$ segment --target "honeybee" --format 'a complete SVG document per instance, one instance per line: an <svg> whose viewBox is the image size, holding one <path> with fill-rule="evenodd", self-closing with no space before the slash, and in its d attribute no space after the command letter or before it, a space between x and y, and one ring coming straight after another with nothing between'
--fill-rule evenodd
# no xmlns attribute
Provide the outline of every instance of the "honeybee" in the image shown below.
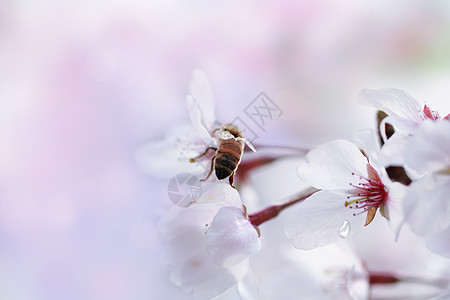
<svg viewBox="0 0 450 300"><path fill-rule="evenodd" d="M214 156L211 160L211 168L206 178L201 181L208 180L214 168L217 178L220 180L224 179L228 177L230 185L234 188L233 183L235 174L242 157L246 143L249 147L249 148L256 152L256 150L250 142L243 137L239 129L235 125L227 124L229 125L224 125L220 128L213 130L213 136L217 131L217 137L219 141L218 147L208 147L205 152L195 158L191 158L190 161L193 162L197 159L204 156L211 150L215 150L216 152Z"/></svg>

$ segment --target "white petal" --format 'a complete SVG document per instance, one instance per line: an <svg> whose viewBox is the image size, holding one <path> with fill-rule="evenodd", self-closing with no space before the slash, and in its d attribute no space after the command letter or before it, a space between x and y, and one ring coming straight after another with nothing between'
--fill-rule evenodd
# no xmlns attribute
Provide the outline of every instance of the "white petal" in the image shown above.
<svg viewBox="0 0 450 300"><path fill-rule="evenodd" d="M218 210L220 209L222 203L207 203L209 204L193 205L187 208L182 208L174 206L164 213L158 224L158 229L162 237L167 240L173 239L179 236L188 235L192 232L202 232L202 238L207 229L206 225L211 223Z"/></svg>
<svg viewBox="0 0 450 300"><path fill-rule="evenodd" d="M450 299L450 285L444 292L437 296L430 299L431 300L446 300Z"/></svg>
<svg viewBox="0 0 450 300"><path fill-rule="evenodd" d="M422 121L412 121L399 116L392 115L387 117L381 122L380 127L381 132L383 135L383 139L385 142L387 138L385 134L384 128L385 124L391 124L394 128L396 133L397 132L406 135L412 134L418 127Z"/></svg>
<svg viewBox="0 0 450 300"><path fill-rule="evenodd" d="M173 261L168 265L172 268L171 277L171 281L175 284L181 287L186 291L190 291L200 285L214 277L220 277L223 281L225 286L221 292L232 286L236 281L234 277L224 268L212 262L203 248L206 245L198 240L194 239L189 240L187 238L183 244L176 244L178 245L168 244L172 247L174 246L177 248L170 248L179 250L179 255L182 259L178 261ZM198 247L192 245L193 242L199 245ZM183 254L183 249L189 249ZM193 249L197 251L192 251Z"/></svg>
<svg viewBox="0 0 450 300"><path fill-rule="evenodd" d="M405 154L405 159L408 166L419 173L432 172L448 168L450 167L450 121L433 122L431 121L426 121L421 126L413 138L410 139Z"/></svg>
<svg viewBox="0 0 450 300"><path fill-rule="evenodd" d="M405 220L414 231L421 235L432 235L445 229L450 226L450 201L447 200L450 193L450 176L446 175L438 175L430 174L412 183L409 187L403 203L404 207Z"/></svg>
<svg viewBox="0 0 450 300"><path fill-rule="evenodd" d="M350 142L343 140L336 140L314 148L306 156L306 162L300 165L297 171L298 175L304 182L308 183L317 188L324 189L339 189L346 190L350 187L350 183L355 184L359 182L358 176L351 175L354 174L367 177L367 160L358 148Z"/></svg>
<svg viewBox="0 0 450 300"><path fill-rule="evenodd" d="M272 269L263 277L261 287L262 293L264 297L261 299L271 299L294 300L303 299L326 300L331 299L325 295L325 292L321 283L317 276L302 264L291 263L286 266L278 266ZM299 251L297 250L297 257Z"/></svg>
<svg viewBox="0 0 450 300"><path fill-rule="evenodd" d="M259 283L258 278L255 273L250 270L248 271L246 275L238 284L238 289L239 295L241 300L255 300L260 299L259 296Z"/></svg>
<svg viewBox="0 0 450 300"><path fill-rule="evenodd" d="M426 244L429 249L435 253L445 257L450 258L450 227L442 231L437 233L426 237Z"/></svg>
<svg viewBox="0 0 450 300"><path fill-rule="evenodd" d="M214 141L210 133L205 127L202 123L202 117L198 101L193 97L189 95L187 97L187 101L188 105L187 108L189 116L191 120L192 124L200 138L204 141L206 145L213 145Z"/></svg>
<svg viewBox="0 0 450 300"><path fill-rule="evenodd" d="M230 184L226 181L216 181L207 183L202 186L202 193L200 197L196 202L200 205L204 203L214 203L218 202L222 203L222 206L232 206L242 208L242 202L238 191L230 186Z"/></svg>
<svg viewBox="0 0 450 300"><path fill-rule="evenodd" d="M215 104L213 92L210 80L207 74L202 70L197 69L193 72L191 81L189 87L189 91L192 96L199 101L199 106L202 116L203 120L207 130L211 130L216 119L215 116Z"/></svg>
<svg viewBox="0 0 450 300"><path fill-rule="evenodd" d="M385 112L391 118L389 123L401 131L410 130L422 121L420 113L422 109L419 103L412 97L402 90L396 89L391 89L369 90L367 89L362 91L357 100L362 104L374 107Z"/></svg>
<svg viewBox="0 0 450 300"><path fill-rule="evenodd" d="M213 300L254 300L261 299L258 297L259 293L257 278L255 274L249 270L249 271L245 277L235 285L219 296L214 298Z"/></svg>
<svg viewBox="0 0 450 300"><path fill-rule="evenodd" d="M314 194L298 206L290 215L286 223L285 232L288 237L292 239L295 247L306 250L331 244L336 242L343 238L339 233L341 226L347 221L350 227L347 237L363 227L364 222L366 215L362 214L354 216L358 211L345 207L346 194L337 193L330 191L323 190Z"/></svg>
<svg viewBox="0 0 450 300"><path fill-rule="evenodd" d="M347 290L349 294L353 300L365 300L369 299L370 291L369 275L365 268L359 263L351 268L347 275Z"/></svg>
<svg viewBox="0 0 450 300"><path fill-rule="evenodd" d="M404 162L404 154L405 148L410 137L406 135L396 132L389 138L381 148L380 163L385 166L403 166Z"/></svg>
<svg viewBox="0 0 450 300"><path fill-rule="evenodd" d="M212 276L200 284L196 286L193 293L196 300L200 300L221 299L222 294L225 298L231 289L235 289L240 283L248 272L249 270L249 264L247 259L245 261L226 268L218 265L210 261L210 263L221 269L221 272L217 273L216 276ZM208 254L204 254L206 258L212 259Z"/></svg>
<svg viewBox="0 0 450 300"><path fill-rule="evenodd" d="M159 224L160 233L166 241L163 253L163 261L171 267L171 280L177 285L181 287L187 292L193 292L197 299L210 299L225 292L237 284L246 275L248 268L248 261L226 268L215 264L206 250L205 233L207 224L211 222L219 207L214 204L203 204L201 205L195 205L185 209L174 207L164 215Z"/></svg>
<svg viewBox="0 0 450 300"><path fill-rule="evenodd" d="M379 157L380 148L380 144L378 140L378 137L374 130L370 129L362 129L364 130L359 130L354 133L354 137L355 143L361 150L362 148L364 152L369 159L371 163L377 161Z"/></svg>
<svg viewBox="0 0 450 300"><path fill-rule="evenodd" d="M177 174L185 172L199 175L205 173L205 167L198 163L190 163L188 159L196 156L203 151L206 147L196 134L192 126L183 126L173 127L167 134L164 140L159 140L147 143L139 148L135 155L135 159L141 169L153 176L163 178L171 177Z"/></svg>
<svg viewBox="0 0 450 300"><path fill-rule="evenodd" d="M389 187L389 198L386 205L385 209L391 230L394 234L396 240L400 232L401 226L404 220L403 207L403 202L404 196L406 192L406 187L399 183L392 183Z"/></svg>
<svg viewBox="0 0 450 300"><path fill-rule="evenodd" d="M248 256L259 252L261 246L257 231L245 216L243 211L236 207L222 207L218 212L210 226L206 234L206 241L208 252L212 257L214 262L221 265L228 266L238 263L247 258Z"/></svg>

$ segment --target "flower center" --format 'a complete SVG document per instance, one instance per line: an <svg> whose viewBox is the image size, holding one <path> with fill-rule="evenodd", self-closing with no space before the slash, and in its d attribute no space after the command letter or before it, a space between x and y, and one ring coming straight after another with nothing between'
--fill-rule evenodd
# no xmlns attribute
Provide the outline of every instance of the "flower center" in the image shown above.
<svg viewBox="0 0 450 300"><path fill-rule="evenodd" d="M387 189L381 180L379 176L377 171L369 164L367 164L368 176L367 178L362 176L357 175L354 173L351 174L354 176L358 176L360 182L356 185L351 183L349 184L353 187L348 192L347 201L345 202L345 206L351 209L357 209L362 211L352 214L355 216L368 211L372 209L375 214L376 210L386 204L388 198L388 194Z"/></svg>

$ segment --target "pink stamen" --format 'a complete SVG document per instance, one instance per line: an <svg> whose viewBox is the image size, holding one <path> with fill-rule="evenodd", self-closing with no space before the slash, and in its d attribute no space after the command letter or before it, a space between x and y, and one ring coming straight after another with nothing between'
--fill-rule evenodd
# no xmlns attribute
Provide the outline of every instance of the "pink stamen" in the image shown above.
<svg viewBox="0 0 450 300"><path fill-rule="evenodd" d="M377 171L369 164L367 164L368 178L361 176L355 175L353 172L352 175L359 177L359 184L354 184L350 183L351 189L347 192L351 195L347 196L348 200L345 202L345 206L351 209L356 209L361 211L353 214L355 216L363 213L368 211L373 208L377 209L381 207L386 204L388 197L387 190L385 186L382 182L379 176Z"/></svg>
<svg viewBox="0 0 450 300"><path fill-rule="evenodd" d="M442 118L437 111L433 111L429 106L425 104L423 110L423 118L435 121L442 120L450 120L450 114Z"/></svg>

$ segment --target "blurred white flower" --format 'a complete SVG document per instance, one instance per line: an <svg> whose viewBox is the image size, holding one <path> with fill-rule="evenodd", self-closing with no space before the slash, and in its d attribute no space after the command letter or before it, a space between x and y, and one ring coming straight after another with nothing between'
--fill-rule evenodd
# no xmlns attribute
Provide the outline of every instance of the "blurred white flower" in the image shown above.
<svg viewBox="0 0 450 300"><path fill-rule="evenodd" d="M246 214L242 207L225 206L219 209L206 233L206 243L208 252L212 257L215 263L225 266L229 266L241 262L251 255L260 252L261 245L258 232L248 219Z"/></svg>
<svg viewBox="0 0 450 300"><path fill-rule="evenodd" d="M364 230L357 233L347 240L351 249L364 261L364 267L369 271L370 281L371 299L428 299L442 292L448 282L450 260L435 254L428 250L422 237L412 232L408 226L403 226L398 240L394 240L390 235L390 230L382 218L375 218L371 225ZM382 251L379 250L382 244Z"/></svg>
<svg viewBox="0 0 450 300"><path fill-rule="evenodd" d="M410 139L405 152L405 158L407 165L425 176L421 178L411 184L405 198L404 206L405 222L417 233L425 237L430 249L439 254L450 257L450 242L448 233L450 229L450 204L447 197L450 193L450 122L440 122L438 123L427 121L418 129L415 136Z"/></svg>
<svg viewBox="0 0 450 300"><path fill-rule="evenodd" d="M172 207L169 211L165 213L159 223L160 232L165 241L164 261L171 267L171 279L173 283L183 288L184 292L193 292L195 299L211 299L224 293L231 288L235 287L246 275L248 271L248 259L228 267L221 266L213 262L211 257L206 250L205 233L219 209L224 206L230 205L230 202L218 201L209 203L195 204L187 208Z"/></svg>
<svg viewBox="0 0 450 300"><path fill-rule="evenodd" d="M215 142L211 135L211 132L215 121L214 100L212 89L209 79L205 72L198 70L194 70L189 88L190 95L187 96L187 109L191 122L190 124L179 124L173 127L167 134L163 140L153 141L148 143L140 148L136 155L136 158L141 167L152 176L161 177L169 177L178 173L187 172L197 175L203 174L208 167L209 160L192 162L191 163L190 159L200 154L209 146L213 146Z"/></svg>
<svg viewBox="0 0 450 300"><path fill-rule="evenodd" d="M407 142L409 138L425 120L431 120L435 121L450 120L450 114L442 118L439 113L433 110L426 104L422 107L418 101L402 90L398 89L381 89L379 90L363 90L358 100L362 104L376 108L386 113L388 116L383 119L380 125L380 130L384 143L381 151L384 161L384 165L403 165L404 161L403 153ZM395 132L389 139L386 135L385 126L387 123L394 127Z"/></svg>
<svg viewBox="0 0 450 300"><path fill-rule="evenodd" d="M241 198L238 191L230 186L229 184L222 181L215 181L206 185L206 189L196 203L201 204L215 203L220 205L213 217L212 221L208 224L208 228L205 235L207 252L212 256L212 261L219 265L229 266L241 262L253 254L259 252L261 246L259 238L259 233L249 220L245 208L242 204Z"/></svg>
<svg viewBox="0 0 450 300"><path fill-rule="evenodd" d="M283 259L272 264L270 271L265 274L261 287L263 296L263 299L284 299L288 300L303 299L319 299L323 300L328 299L368 299L369 295L369 274L362 265L361 260L345 243L336 244L314 249L309 251L300 251L291 247L278 249L278 253L274 248L271 252L263 253L267 256L260 261L261 265L272 261L274 253Z"/></svg>
<svg viewBox="0 0 450 300"><path fill-rule="evenodd" d="M301 164L298 169L298 175L304 181L321 190L302 202L299 206L291 215L287 221L285 230L288 237L293 239L293 243L297 248L308 249L327 245L349 236L355 231L370 223L379 208L381 214L388 220L394 235L397 235L402 219L402 212L401 203L404 192L404 186L398 183L392 183L383 169L376 170L369 161L356 146L346 140L336 140L315 148L307 154L305 163Z"/></svg>
<svg viewBox="0 0 450 300"><path fill-rule="evenodd" d="M161 234L166 240L166 263L172 268L171 277L172 281L187 292L193 291L194 295L197 299L210 299L228 291L232 286L234 289L233 296L241 290L246 290L241 281L246 275L248 271L248 256L259 251L260 247L258 232L248 220L238 192L227 183L218 181L206 184L205 189L200 198L194 204L187 208L173 207L163 216L159 224Z"/></svg>
<svg viewBox="0 0 450 300"><path fill-rule="evenodd" d="M450 170L450 122L437 122L425 121L420 127L415 136L411 138L405 152L405 161L408 166L420 174L435 172L436 173L448 174Z"/></svg>

